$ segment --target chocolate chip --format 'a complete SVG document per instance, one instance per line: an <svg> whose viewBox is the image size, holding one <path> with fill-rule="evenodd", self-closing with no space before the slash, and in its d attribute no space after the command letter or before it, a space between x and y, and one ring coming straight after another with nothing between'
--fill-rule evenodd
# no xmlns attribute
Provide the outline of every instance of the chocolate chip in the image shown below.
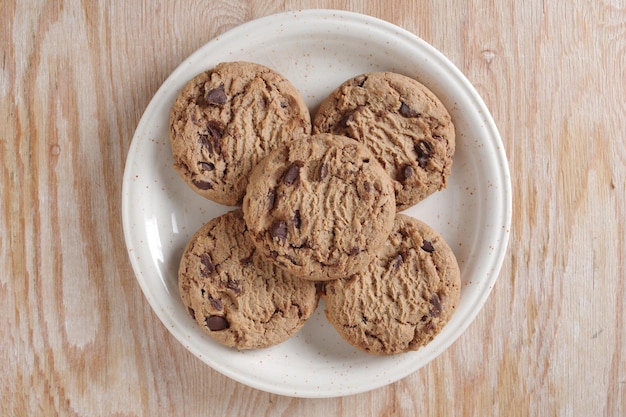
<svg viewBox="0 0 626 417"><path fill-rule="evenodd" d="M371 183L370 183L366 181L367 182L364 182L363 186L365 191L369 193L370 191L371 193Z"/></svg>
<svg viewBox="0 0 626 417"><path fill-rule="evenodd" d="M403 181L408 179L413 176L414 172L414 170L412 166L408 164L401 169L401 180Z"/></svg>
<svg viewBox="0 0 626 417"><path fill-rule="evenodd" d="M223 134L225 128L223 124L219 121L215 120L209 120L204 127L204 133L199 135L198 142L210 153L221 153L221 142Z"/></svg>
<svg viewBox="0 0 626 417"><path fill-rule="evenodd" d="M427 252L431 253L435 250L431 242L427 240L423 240L423 244L421 248L423 250Z"/></svg>
<svg viewBox="0 0 626 417"><path fill-rule="evenodd" d="M207 122L206 128L213 145L214 150L219 153L220 151L221 139L222 139L225 128L224 124L217 120L211 120Z"/></svg>
<svg viewBox="0 0 626 417"><path fill-rule="evenodd" d="M404 263L404 259L401 254L399 254L393 259L392 264L393 265L392 267L394 272L398 270L403 264Z"/></svg>
<svg viewBox="0 0 626 417"><path fill-rule="evenodd" d="M355 256L359 254L361 249L355 246L351 248L349 254L351 256Z"/></svg>
<svg viewBox="0 0 626 417"><path fill-rule="evenodd" d="M240 285L239 287L240 281L238 280L228 279L226 285L227 288L238 294L242 291L241 290Z"/></svg>
<svg viewBox="0 0 626 417"><path fill-rule="evenodd" d="M253 260L253 256L251 255L245 258L240 259L240 263L242 266L246 266L252 264Z"/></svg>
<svg viewBox="0 0 626 417"><path fill-rule="evenodd" d="M355 111L349 111L343 115L336 126L339 129L344 129L348 127L354 120L354 115Z"/></svg>
<svg viewBox="0 0 626 417"><path fill-rule="evenodd" d="M276 190L274 189L270 189L268 192L267 198L268 202L268 211L271 211L274 207L276 199Z"/></svg>
<svg viewBox="0 0 626 417"><path fill-rule="evenodd" d="M224 85L222 84L218 87L210 90L205 94L204 98L208 104L220 105L224 105L227 101L227 97L224 90Z"/></svg>
<svg viewBox="0 0 626 417"><path fill-rule="evenodd" d="M213 316L206 317L205 322L206 326L212 331L218 331L222 330L227 329L230 327L229 322L224 318L225 317L212 315Z"/></svg>
<svg viewBox="0 0 626 417"><path fill-rule="evenodd" d="M288 104L284 102L281 101L280 103L280 107L283 108L287 108L288 106Z"/></svg>
<svg viewBox="0 0 626 417"><path fill-rule="evenodd" d="M195 313L194 309L193 309L190 307L188 307L188 312L191 317L195 320Z"/></svg>
<svg viewBox="0 0 626 417"><path fill-rule="evenodd" d="M295 228L300 229L301 223L301 218L300 211L298 210L296 210L293 221L294 223Z"/></svg>
<svg viewBox="0 0 626 417"><path fill-rule="evenodd" d="M430 301L432 305L432 309L428 313L433 317L437 317L441 314L442 308L440 301L440 299L437 293L434 293L431 297Z"/></svg>
<svg viewBox="0 0 626 417"><path fill-rule="evenodd" d="M208 171L213 171L215 168L214 164L209 162L198 162L198 166L199 166L201 170Z"/></svg>
<svg viewBox="0 0 626 417"><path fill-rule="evenodd" d="M270 234L272 238L276 238L280 241L284 241L286 238L288 229L286 222L281 220L277 220L272 223L272 224L270 228Z"/></svg>
<svg viewBox="0 0 626 417"><path fill-rule="evenodd" d="M323 163L319 166L317 175L318 181L322 181L323 179L327 177L329 171L328 166L327 164Z"/></svg>
<svg viewBox="0 0 626 417"><path fill-rule="evenodd" d="M201 190L206 190L213 189L213 187L212 183L206 181L198 180L192 180L193 185L197 188Z"/></svg>
<svg viewBox="0 0 626 417"><path fill-rule="evenodd" d="M406 104L407 103L402 102L400 107L399 110L400 114L405 117L415 117L419 116L419 113L417 112Z"/></svg>
<svg viewBox="0 0 626 417"><path fill-rule="evenodd" d="M207 277L215 271L215 267L209 254L205 253L203 253L200 258L200 261L203 267L201 269L201 274L205 277Z"/></svg>
<svg viewBox="0 0 626 417"><path fill-rule="evenodd" d="M214 309L220 311L224 308L220 299L216 299L211 297L209 297L209 302L213 308Z"/></svg>
<svg viewBox="0 0 626 417"><path fill-rule="evenodd" d="M418 157L418 163L421 168L425 168L427 164L429 159L432 155L433 151L433 145L425 140L420 140L415 147L415 151Z"/></svg>
<svg viewBox="0 0 626 417"><path fill-rule="evenodd" d="M300 167L304 165L302 161L296 161L289 166L283 175L283 183L289 186L293 184L299 180Z"/></svg>
<svg viewBox="0 0 626 417"><path fill-rule="evenodd" d="M214 141L222 138L225 128L224 124L221 121L217 120L208 120L206 126L207 130L209 134Z"/></svg>

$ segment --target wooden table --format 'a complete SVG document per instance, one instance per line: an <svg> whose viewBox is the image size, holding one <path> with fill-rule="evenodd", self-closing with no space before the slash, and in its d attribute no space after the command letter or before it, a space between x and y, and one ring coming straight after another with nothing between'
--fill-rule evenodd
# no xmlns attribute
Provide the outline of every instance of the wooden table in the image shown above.
<svg viewBox="0 0 626 417"><path fill-rule="evenodd" d="M626 4L625 0L525 2L491 1L379 1L367 2L174 1L54 2L4 0L1 5L0 114L0 303L3 317L0 334L0 416L68 415L93 416L211 415L384 416L449 415L626 416ZM491 111L501 133L511 168L514 206L510 246L498 281L480 315L454 345L430 364L399 382L367 393L341 398L317 400L282 397L248 388L210 369L177 342L154 314L136 282L124 244L120 210L122 177L131 139L143 110L164 79L184 58L212 38L244 22L268 14L298 8L343 8L346 4L359 5L350 9L384 19L421 36L451 59L473 83Z"/></svg>

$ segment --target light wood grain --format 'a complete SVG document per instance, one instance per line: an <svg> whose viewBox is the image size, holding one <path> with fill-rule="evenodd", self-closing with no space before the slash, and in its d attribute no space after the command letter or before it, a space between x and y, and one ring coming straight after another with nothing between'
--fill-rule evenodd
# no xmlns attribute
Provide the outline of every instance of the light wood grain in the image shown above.
<svg viewBox="0 0 626 417"><path fill-rule="evenodd" d="M0 6L0 269L0 303L3 317L0 333L0 416L63 415L98 416L216 415L383 416L449 415L626 416L626 48L626 2L619 0L552 2L456 1L296 2L248 1L54 2L4 0ZM215 36L248 20L283 10L315 7L345 9L380 17L419 35L447 55L469 78L487 103L501 132L510 163L514 195L514 213L509 250L497 284L477 319L455 344L427 367L390 386L345 398L316 400L287 398L254 390L231 380L205 366L178 343L154 315L136 283L124 246L120 210L122 174L132 135L146 104L170 72L189 54Z"/></svg>

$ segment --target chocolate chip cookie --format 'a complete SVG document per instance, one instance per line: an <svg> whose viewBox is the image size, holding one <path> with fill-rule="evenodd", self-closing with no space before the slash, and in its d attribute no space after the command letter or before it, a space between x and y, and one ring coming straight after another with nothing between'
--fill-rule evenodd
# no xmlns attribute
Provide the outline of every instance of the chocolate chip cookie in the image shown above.
<svg viewBox="0 0 626 417"><path fill-rule="evenodd" d="M327 132L344 135L360 141L369 148L394 181L397 205L399 210L412 206L436 191L445 188L450 171L455 150L455 130L448 111L436 96L422 84L412 78L399 74L387 72L374 72L357 76L343 83L321 104L313 120L313 133Z"/></svg>
<svg viewBox="0 0 626 417"><path fill-rule="evenodd" d="M328 134L321 134L291 142L273 151L253 169L243 204L244 217L256 247L276 264L293 274L305 279L322 281L350 275L366 266L372 256L387 238L392 228L396 209L393 186L390 178L365 146L349 138Z"/></svg>
<svg viewBox="0 0 626 417"><path fill-rule="evenodd" d="M226 62L196 76L182 90L172 108L170 119L170 140L174 161L174 167L189 186L200 195L222 204L231 205L241 204L250 171L262 157L275 147L294 138L310 135L311 123L309 111L298 90L286 79L274 70L258 64L246 62Z"/></svg>
<svg viewBox="0 0 626 417"><path fill-rule="evenodd" d="M181 260L179 270L179 287L180 295L190 314L205 332L224 345L242 350L268 347L284 341L300 329L316 308L318 300L315 283L295 278L258 255L251 241L240 208L213 219L199 229L188 243Z"/></svg>
<svg viewBox="0 0 626 417"><path fill-rule="evenodd" d="M327 282L325 288L326 316L341 335L352 345L367 352L380 355L390 355L415 350L431 341L449 320L460 299L460 272L455 256L443 238L423 222L398 213L392 234L376 253L376 257L365 270L348 278Z"/></svg>

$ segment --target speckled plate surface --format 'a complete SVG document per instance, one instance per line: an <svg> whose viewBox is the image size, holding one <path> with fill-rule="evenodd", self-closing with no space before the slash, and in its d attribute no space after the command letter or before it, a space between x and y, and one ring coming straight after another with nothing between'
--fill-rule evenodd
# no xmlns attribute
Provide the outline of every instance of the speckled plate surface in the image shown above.
<svg viewBox="0 0 626 417"><path fill-rule="evenodd" d="M269 16L244 24L212 40L184 61L161 86L148 106L138 126L129 151L124 176L122 203L123 224L128 253L138 281L149 303L167 328L188 350L214 369L240 382L259 389L284 395L304 397L334 397L367 391L399 380L427 364L454 342L475 318L487 298L498 275L508 242L511 213L511 188L507 161L498 131L487 108L471 84L453 64L432 47L414 35L396 26L368 16L332 10L307 10ZM173 169L168 137L169 111L179 91L196 74L220 62L246 60L266 65L282 73L300 89L313 113L327 95L344 80L363 72L384 70L402 73L416 78L431 89L449 109L457 130L457 150L448 187L404 212L428 222L447 240L458 258L463 282L460 304L450 322L430 344L415 352L389 357L379 357L359 352L343 341L324 317L323 302L302 330L286 342L265 350L240 352L220 346L203 333L187 314L179 298L177 283L177 269L185 243L202 224L230 209L202 198L189 189Z"/></svg>

